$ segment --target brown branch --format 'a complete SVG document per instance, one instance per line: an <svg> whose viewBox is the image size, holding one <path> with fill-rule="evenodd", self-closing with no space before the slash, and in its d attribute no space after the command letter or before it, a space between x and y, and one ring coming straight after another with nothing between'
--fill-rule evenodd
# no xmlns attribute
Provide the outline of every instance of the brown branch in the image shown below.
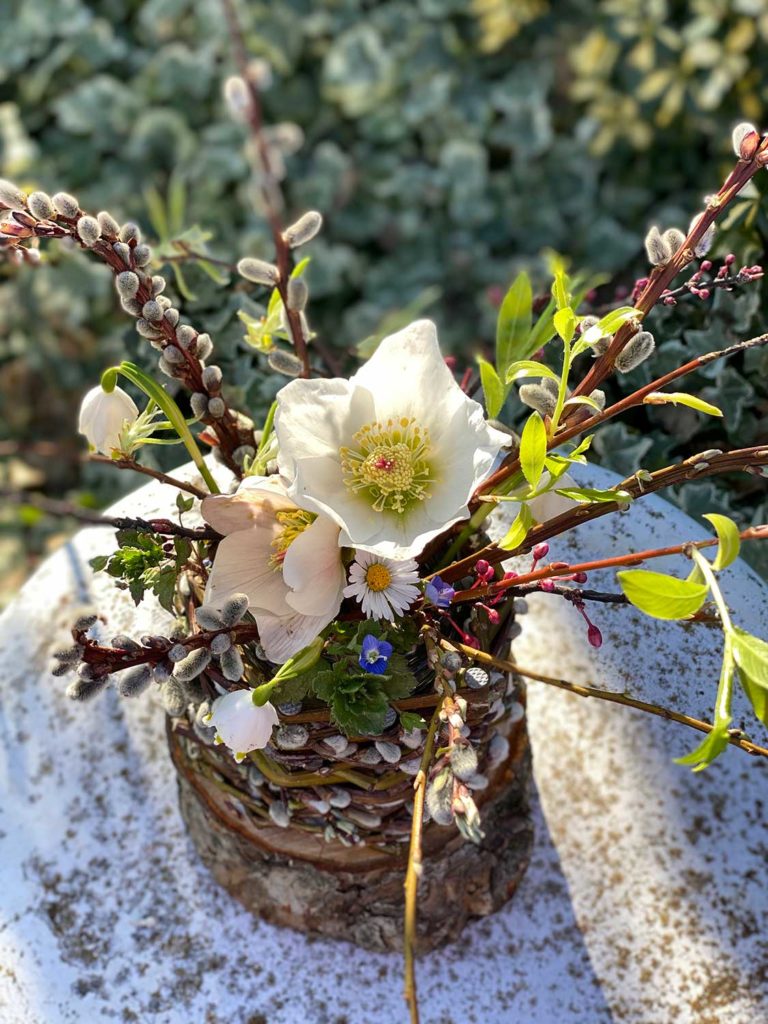
<svg viewBox="0 0 768 1024"><path fill-rule="evenodd" d="M682 483L689 479L700 479L721 473L743 471L768 464L768 446L754 446L729 452L701 453L674 465L654 472L642 478L637 474L617 484L615 489L625 491L635 499L673 485ZM452 582L473 571L477 560L482 558L495 565L513 556L528 552L538 543L563 534L581 524L617 511L621 502L581 503L555 517L533 527L522 544L511 550L503 550L493 543L439 571L439 575L447 582Z"/></svg>
<svg viewBox="0 0 768 1024"><path fill-rule="evenodd" d="M85 524L110 527L120 530L129 529L168 536L176 536L198 541L217 541L221 539L221 535L210 527L188 528L164 518L148 520L142 518L121 516L117 517L105 515L97 511L67 502L54 500L20 491L13 491L1 489L0 496L14 505L34 507L47 515L62 518L72 518Z"/></svg>
<svg viewBox="0 0 768 1024"><path fill-rule="evenodd" d="M649 277L648 283L634 305L644 317L661 297L672 281L693 260L695 250L707 231L752 177L765 166L765 156L768 151L768 136L761 141L751 159L739 159L716 195L710 198L703 212L696 220L694 226L673 256L665 265L654 267ZM619 328L607 350L594 364L573 392L573 397L590 394L613 370L615 359L639 329L637 321L627 321Z"/></svg>
<svg viewBox="0 0 768 1024"><path fill-rule="evenodd" d="M280 214L284 202L278 179L273 171L269 148L264 132L263 112L260 93L249 65L249 59L244 37L233 0L221 0L222 5L229 32L235 63L248 92L247 122L260 166L255 168L258 179L266 218L271 230L275 250L278 279L276 286L282 300L296 354L302 364L302 378L310 377L310 363L308 349L302 326L301 314L289 307L287 294L292 262L292 253L283 233L283 226ZM335 376L341 376L341 365L330 350L315 337L313 343L324 362Z"/></svg>
<svg viewBox="0 0 768 1024"><path fill-rule="evenodd" d="M579 563L553 562L542 568L507 580L500 580L484 587L456 592L452 603L460 603L485 597L491 597L515 587L539 580L547 579L579 572L587 572L618 567L636 566L646 561L671 555L685 554L692 549L700 549L719 544L717 537L701 541L690 541L666 547L647 550ZM768 525L759 525L741 531L740 536L741 540L768 539Z"/></svg>
<svg viewBox="0 0 768 1024"><path fill-rule="evenodd" d="M87 461L108 465L121 469L128 469L142 474L195 496L196 498L203 499L209 493L188 482L183 481L157 470L143 465L131 458L124 458L114 459L108 456L96 454L87 455Z"/></svg>
<svg viewBox="0 0 768 1024"><path fill-rule="evenodd" d="M573 683L569 681L534 672L511 662L491 656L461 644L454 645L466 655L479 662L508 672L512 672L583 697L592 697L629 707L684 725L704 733L710 733L713 728L712 724L662 706L642 701L622 693ZM728 739L729 743L754 756L768 757L768 750L742 737L739 730L729 730Z"/></svg>

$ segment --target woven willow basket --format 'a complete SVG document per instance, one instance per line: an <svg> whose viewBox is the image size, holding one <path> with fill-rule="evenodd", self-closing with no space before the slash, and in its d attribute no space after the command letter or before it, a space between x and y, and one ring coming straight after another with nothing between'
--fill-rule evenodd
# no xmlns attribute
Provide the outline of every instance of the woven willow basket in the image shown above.
<svg viewBox="0 0 768 1024"><path fill-rule="evenodd" d="M426 731L406 735L397 722L379 736L344 738L329 721L327 707L306 702L300 707L278 708L281 720L269 746L238 765L225 747L213 745L187 718L167 719L168 742L178 778L181 813L201 857L218 882L257 917L313 935L345 939L376 950L402 949L403 886L410 833L414 778L423 753ZM469 919L490 914L508 901L527 866L532 840L528 801L531 767L525 719L525 691L520 679L495 672L482 689L458 688L468 705L467 718L480 772L488 782L473 793L481 815L484 838L478 846L463 839L455 825L441 826L427 820L423 835L424 862L419 891L418 947L422 952L455 939ZM419 687L411 697L394 703L401 710L415 710L428 718L438 699L423 656ZM509 623L493 645L496 653L508 653Z"/></svg>

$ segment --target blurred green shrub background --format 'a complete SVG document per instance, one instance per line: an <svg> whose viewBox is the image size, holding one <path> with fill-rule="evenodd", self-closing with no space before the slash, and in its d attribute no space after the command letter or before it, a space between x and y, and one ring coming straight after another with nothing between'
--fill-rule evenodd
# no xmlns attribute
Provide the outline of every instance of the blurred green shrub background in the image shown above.
<svg viewBox="0 0 768 1024"><path fill-rule="evenodd" d="M326 228L310 250L311 321L327 343L344 349L386 325L388 316L404 308L435 317L445 344L465 363L493 337L494 302L518 268L531 268L547 288L542 251L555 248L580 268L605 273L604 300L645 272L641 240L650 223L684 227L732 163L730 128L744 118L768 128L768 11L763 0L573 0L566 2L491 0L250 0L239 6L250 52L269 63L274 81L264 96L265 114L289 168L285 189L290 213L314 206L326 216ZM139 222L155 245L159 268L180 236L229 264L245 254L270 256L269 240L254 203L240 127L229 120L220 87L232 66L219 0L12 0L0 61L0 174L27 188L72 191L84 207ZM44 264L35 270L0 264L0 481L99 506L136 481L81 462L82 444L73 434L80 397L104 367L128 354L150 365L151 353L117 309L109 274L83 257L50 244ZM252 302L241 283L229 290L226 267L207 274L193 263L166 264L190 321L212 333L234 403L258 415L278 384L243 345L237 311ZM765 330L763 283L737 295L717 294L712 312L693 298L653 316L659 355L629 377L656 375L686 357ZM627 424L610 425L599 434L594 449L604 463L626 473L713 446L723 427L690 411L657 409ZM728 440L738 446L768 438L768 359L763 349L734 364L715 365L690 383L725 408ZM7 506L0 516L0 601L7 598L64 524L41 520L30 510ZM745 524L768 519L765 482L746 477L689 485L678 499L690 512L723 511ZM736 252L740 264L762 262L768 229L763 180L734 207L714 253Z"/></svg>

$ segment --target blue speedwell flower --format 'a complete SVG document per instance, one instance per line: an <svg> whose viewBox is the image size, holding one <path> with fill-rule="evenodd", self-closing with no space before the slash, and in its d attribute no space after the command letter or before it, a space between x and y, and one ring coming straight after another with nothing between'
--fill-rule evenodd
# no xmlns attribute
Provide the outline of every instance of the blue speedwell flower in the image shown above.
<svg viewBox="0 0 768 1024"><path fill-rule="evenodd" d="M440 608L448 608L456 591L449 584L443 581L439 575L435 575L431 580L427 582L425 589L425 595L428 601Z"/></svg>
<svg viewBox="0 0 768 1024"><path fill-rule="evenodd" d="M382 674L386 671L393 649L392 644L379 639L368 633L363 640L359 663L364 671L375 674Z"/></svg>

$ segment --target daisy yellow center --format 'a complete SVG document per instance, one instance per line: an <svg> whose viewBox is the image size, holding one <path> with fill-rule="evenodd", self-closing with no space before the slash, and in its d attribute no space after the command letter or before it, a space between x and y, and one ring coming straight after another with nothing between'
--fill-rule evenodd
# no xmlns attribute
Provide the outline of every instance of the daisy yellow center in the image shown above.
<svg viewBox="0 0 768 1024"><path fill-rule="evenodd" d="M293 509L277 512L275 517L277 522L282 528L270 544L274 550L269 562L273 569L280 571L287 551L290 546L317 518L317 514L300 509Z"/></svg>
<svg viewBox="0 0 768 1024"><path fill-rule="evenodd" d="M392 581L392 575L389 569L381 563L374 563L367 568L365 575L366 584L369 589L374 592L381 592L387 589Z"/></svg>
<svg viewBox="0 0 768 1024"><path fill-rule="evenodd" d="M377 421L364 426L354 436L355 447L341 447L340 452L344 482L349 489L367 498L376 512L389 511L401 514L407 512L413 505L429 496L428 486L433 475L429 459L430 445L428 430L419 426L412 418L403 417L399 419L390 419L385 423Z"/></svg>

